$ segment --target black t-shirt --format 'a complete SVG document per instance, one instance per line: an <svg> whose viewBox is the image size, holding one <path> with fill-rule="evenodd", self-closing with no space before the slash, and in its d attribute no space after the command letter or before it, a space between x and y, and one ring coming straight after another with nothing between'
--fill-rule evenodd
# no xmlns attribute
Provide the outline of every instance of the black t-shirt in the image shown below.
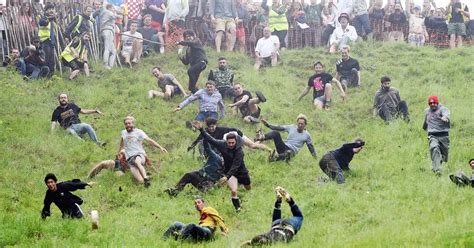
<svg viewBox="0 0 474 248"><path fill-rule="evenodd" d="M405 23L406 21L406 15L402 12L393 12L389 17L389 22L393 25L401 25Z"/></svg>
<svg viewBox="0 0 474 248"><path fill-rule="evenodd" d="M351 71L354 67L357 71L360 71L360 69L358 61L350 57L349 58L349 59L344 61L344 60L341 59L336 62L336 71L340 74L342 78L350 78L351 76Z"/></svg>
<svg viewBox="0 0 474 248"><path fill-rule="evenodd" d="M452 11L451 15L453 17L448 21L451 23L464 23L463 14L462 16L461 12L458 12L454 11L458 8L459 9L463 9L463 10L467 12L469 11L467 6L464 7L464 9L462 8L462 4L459 2L455 2L452 7Z"/></svg>
<svg viewBox="0 0 474 248"><path fill-rule="evenodd" d="M246 90L243 90L242 94L239 95L234 97L233 102L234 103L235 103L239 101L243 98L243 96L247 95L249 97L246 102L239 107L239 109L242 114L242 115L246 116L250 115L250 110L248 104L249 100L252 99L252 96L250 92Z"/></svg>
<svg viewBox="0 0 474 248"><path fill-rule="evenodd" d="M308 81L308 86L312 87L313 89L313 98L316 98L324 95L325 85L332 82L330 81L334 78L329 74L324 72L320 74L316 74L310 77Z"/></svg>
<svg viewBox="0 0 474 248"><path fill-rule="evenodd" d="M76 105L72 103L70 103L64 108L63 109L60 105L55 109L52 115L51 121L53 122L56 121L60 123L60 124L63 128L67 128L73 124L76 124L81 122L78 115L80 113L81 109L81 108Z"/></svg>

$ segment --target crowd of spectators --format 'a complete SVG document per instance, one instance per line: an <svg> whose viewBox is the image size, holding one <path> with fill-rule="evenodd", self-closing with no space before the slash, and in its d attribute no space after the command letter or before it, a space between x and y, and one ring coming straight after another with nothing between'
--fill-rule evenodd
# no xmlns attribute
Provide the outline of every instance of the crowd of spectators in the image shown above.
<svg viewBox="0 0 474 248"><path fill-rule="evenodd" d="M177 43L182 40L184 30L193 30L203 45L215 48L218 53L222 49L229 51L240 51L256 57L262 64L261 47L256 41L265 36L265 29L278 38L279 44L275 51L269 51L268 63L275 64L278 49L327 46L329 52L335 52L342 46L350 43L368 40L407 42L417 46L422 46L427 43L442 47L456 47L472 39L474 26L467 6L459 0L452 0L446 8L438 7L434 0L424 0L423 6L415 5L412 0L402 3L398 0L389 0L384 7L382 0L330 0L290 1L272 0L271 5L265 0L261 2L221 0L154 0L72 1L64 3L53 0L45 1L44 6L36 1L16 0L9 0L6 6L1 6L0 22L2 55L5 66L11 60L25 76L36 78L40 75L51 75L61 65L71 67L74 72L87 66L87 58L79 58L78 51L69 49L80 43L78 39L88 32L89 41L85 41L86 56L102 61L105 68L109 69L118 63L131 66L139 62L140 58L154 52L161 53L183 48ZM34 43L39 37L42 47L35 52L45 54L44 63L34 64L35 68L27 72L15 56L14 50L26 55L33 50ZM48 66L50 72L36 73L44 66ZM70 57L61 55L70 50ZM71 64L72 59L79 60Z"/></svg>

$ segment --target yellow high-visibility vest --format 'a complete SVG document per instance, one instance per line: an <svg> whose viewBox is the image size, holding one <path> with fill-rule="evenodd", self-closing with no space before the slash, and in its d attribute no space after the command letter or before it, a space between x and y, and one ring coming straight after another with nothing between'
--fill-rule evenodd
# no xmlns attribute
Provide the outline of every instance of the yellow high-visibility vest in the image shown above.
<svg viewBox="0 0 474 248"><path fill-rule="evenodd" d="M285 14L280 15L272 9L270 7L269 14L268 25L270 29L273 33L274 30L282 31L280 30L288 30L288 23Z"/></svg>
<svg viewBox="0 0 474 248"><path fill-rule="evenodd" d="M75 59L74 58L72 48L71 50L72 43L68 45L61 54L60 57L67 61L68 62L70 62ZM76 47L74 47L75 50L79 50L79 57L77 58L80 62L81 61L83 60L86 50L84 47L81 52L80 50L82 46L82 39L81 39Z"/></svg>
<svg viewBox="0 0 474 248"><path fill-rule="evenodd" d="M447 12L448 14L447 18L448 22L451 21L452 17L452 9L453 5L451 4L449 4ZM467 17L462 14L461 15L463 22L464 23L468 20ZM466 4L461 3L461 9L464 10L466 6L464 5Z"/></svg>

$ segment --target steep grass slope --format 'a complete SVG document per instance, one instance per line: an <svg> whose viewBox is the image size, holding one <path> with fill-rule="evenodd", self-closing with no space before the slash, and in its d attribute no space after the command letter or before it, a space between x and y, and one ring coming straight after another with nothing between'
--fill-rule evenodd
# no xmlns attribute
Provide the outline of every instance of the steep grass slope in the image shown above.
<svg viewBox="0 0 474 248"><path fill-rule="evenodd" d="M269 101L261 105L263 116L274 124L294 124L297 113L305 113L309 118L308 129L312 135L319 158L326 152L358 137L363 137L368 144L354 159L345 185L330 183L318 185L316 178L322 174L317 163L304 148L289 165L283 162L268 164L266 152L246 150L245 160L253 181L251 191L240 190L244 210L238 214L234 213L228 188L220 187L204 195L209 205L215 207L225 219L231 231L229 235L198 246L235 247L243 241L269 229L274 198L273 187L280 185L288 189L304 212L305 219L302 229L289 247L315 247L474 246L473 214L474 192L473 188L458 188L449 181L447 174L461 168L468 171L467 160L473 157L474 115L473 107L474 55L472 47L455 50L439 50L429 47L420 49L401 44L375 44L354 45L352 55L362 66L362 88L349 90L347 101L342 102L337 92L330 112L313 110L310 95L297 103L297 98L312 73L312 62L322 60L330 73L335 74L335 62L340 55L329 55L318 49L284 51L282 65L259 72L253 71L253 61L240 53L225 54L239 81L250 91L262 90ZM160 241L161 234L173 221L196 222L199 217L192 203L193 196L201 193L189 187L176 198L169 198L164 189L175 184L183 173L199 168L202 163L186 152L186 148L197 134L183 127L185 121L193 118L197 110L197 102L177 113L171 112L183 98L177 96L169 102L156 99L147 100L147 90L156 88L155 80L150 73L151 65L159 64L166 72L173 73L183 85L187 84L186 68L179 63L175 54L145 58L138 68L106 71L97 66L90 78L81 77L76 81L66 81L58 77L48 81L24 82L19 76L8 73L1 73L0 148L2 156L0 167L0 246L45 247L79 246L176 247L184 245L177 241ZM45 188L43 176L52 171L62 180L77 178L85 180L88 170L99 161L113 158L117 150L123 117L129 114L137 117L137 125L171 152L166 155L147 147L148 154L160 167L159 173L153 172L152 186L148 189L133 184L130 174L117 179L112 172L103 172L95 180L99 184L94 188L76 192L85 200L83 211L98 209L101 216L101 228L92 232L88 220L62 220L59 211L53 206L53 216L42 222L40 216ZM439 179L431 173L426 134L421 128L427 96L436 93L452 113L450 160ZM82 121L94 125L99 137L109 143L105 148L99 148L91 142L81 142L61 131L49 134L50 116L57 104L56 96L63 91L69 98L84 108L99 108L105 116L81 115ZM412 120L408 125L400 120L386 126L380 119L371 117L372 100L382 75L388 75L409 106ZM258 126L241 123L240 118L227 115L220 125L240 128L251 138ZM210 67L214 68L218 54L209 50ZM208 72L208 68L201 76L201 87ZM288 207L283 205L283 214L290 215Z"/></svg>

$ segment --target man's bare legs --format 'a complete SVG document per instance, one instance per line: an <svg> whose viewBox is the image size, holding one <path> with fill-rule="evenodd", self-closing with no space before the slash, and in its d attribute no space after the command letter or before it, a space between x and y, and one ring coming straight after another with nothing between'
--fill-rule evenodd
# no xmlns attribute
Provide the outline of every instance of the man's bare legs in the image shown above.
<svg viewBox="0 0 474 248"><path fill-rule="evenodd" d="M228 28L227 34L227 38L226 42L227 46L227 51L233 51L236 40L236 27L234 23L234 25L228 24L226 25L230 25L232 26Z"/></svg>
<svg viewBox="0 0 474 248"><path fill-rule="evenodd" d="M132 166L130 166L130 170L133 176L138 183L144 183L148 181L148 177L145 169L143 166L144 161L141 160L143 160L142 157L138 156L136 156L135 160Z"/></svg>
<svg viewBox="0 0 474 248"><path fill-rule="evenodd" d="M257 149L271 152L272 150L271 148L262 143L258 143L253 141L247 137L245 136L243 136L244 145L245 145L252 149Z"/></svg>
<svg viewBox="0 0 474 248"><path fill-rule="evenodd" d="M221 48L222 38L222 37L224 33L224 31L217 31L215 35L215 42L216 50L219 54Z"/></svg>

